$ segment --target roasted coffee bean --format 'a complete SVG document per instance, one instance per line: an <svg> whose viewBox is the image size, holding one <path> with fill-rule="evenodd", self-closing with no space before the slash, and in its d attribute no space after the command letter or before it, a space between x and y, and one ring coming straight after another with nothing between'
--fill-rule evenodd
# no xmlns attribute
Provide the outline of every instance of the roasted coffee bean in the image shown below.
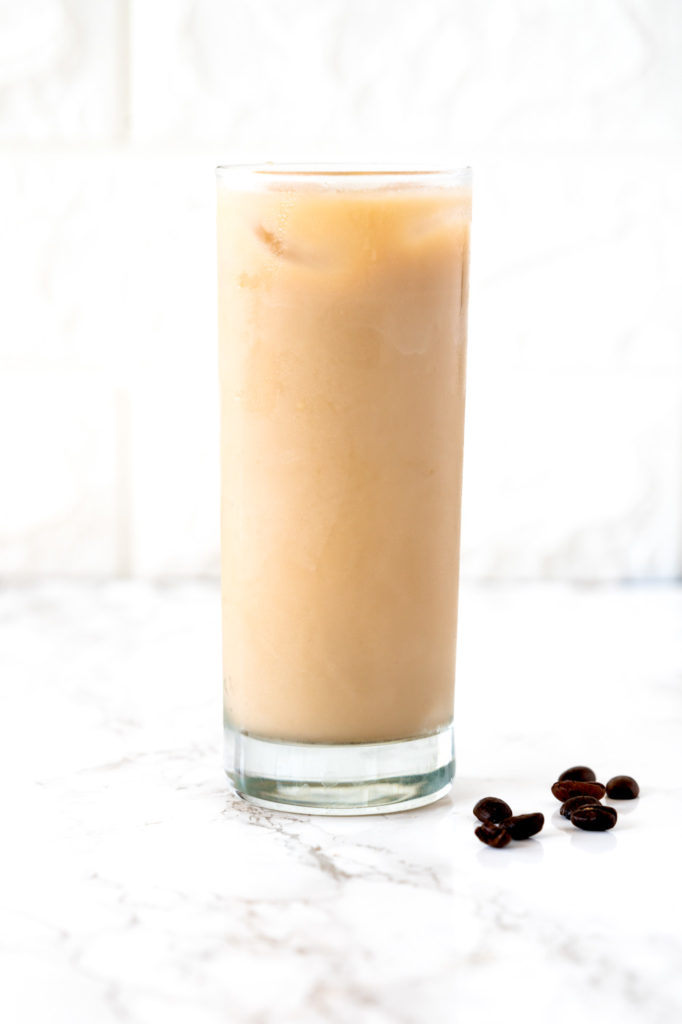
<svg viewBox="0 0 682 1024"><path fill-rule="evenodd" d="M606 783L606 793L609 798L619 800L628 800L638 798L640 790L639 786L635 779L626 775L620 775L612 778Z"/></svg>
<svg viewBox="0 0 682 1024"><path fill-rule="evenodd" d="M507 829L500 825L492 822L486 822L475 829L475 834L480 841L492 847L499 848L506 846L510 841L511 837Z"/></svg>
<svg viewBox="0 0 682 1024"><path fill-rule="evenodd" d="M596 776L594 772L591 768L584 766L575 766L566 770L559 775L558 781L569 781L592 782L596 782Z"/></svg>
<svg viewBox="0 0 682 1024"><path fill-rule="evenodd" d="M544 825L544 815L539 812L534 812L510 817L503 822L503 826L509 833L514 840L523 840L527 839L541 831Z"/></svg>
<svg viewBox="0 0 682 1024"><path fill-rule="evenodd" d="M570 818L572 812L579 807L590 805L598 805L599 801L596 797L581 795L577 795L570 798L561 805L560 814L565 817Z"/></svg>
<svg viewBox="0 0 682 1024"><path fill-rule="evenodd" d="M570 820L573 825L583 830L592 831L604 831L613 828L617 821L617 813L614 808L603 805L584 805L575 810L571 815Z"/></svg>
<svg viewBox="0 0 682 1024"><path fill-rule="evenodd" d="M552 792L555 797L563 803L571 797L577 795L581 795L592 796L598 799L602 799L606 792L605 788L601 783L595 782L582 782L574 780L568 780L564 781L557 781L552 786Z"/></svg>
<svg viewBox="0 0 682 1024"><path fill-rule="evenodd" d="M481 822L487 822L498 823L512 816L513 812L510 806L504 801L498 798L492 797L485 797L478 801L473 809L473 813Z"/></svg>

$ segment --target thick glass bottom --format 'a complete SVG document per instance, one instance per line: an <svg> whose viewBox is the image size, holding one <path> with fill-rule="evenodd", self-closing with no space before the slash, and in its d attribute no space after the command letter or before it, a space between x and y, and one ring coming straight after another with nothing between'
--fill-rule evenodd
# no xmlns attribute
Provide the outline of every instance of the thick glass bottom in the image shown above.
<svg viewBox="0 0 682 1024"><path fill-rule="evenodd" d="M225 770L240 796L254 804L280 810L321 815L356 815L395 812L423 806L439 799L449 791L455 771L453 732L452 724L429 736L389 742L348 744L319 744L278 741L248 735L226 723L225 730Z"/></svg>

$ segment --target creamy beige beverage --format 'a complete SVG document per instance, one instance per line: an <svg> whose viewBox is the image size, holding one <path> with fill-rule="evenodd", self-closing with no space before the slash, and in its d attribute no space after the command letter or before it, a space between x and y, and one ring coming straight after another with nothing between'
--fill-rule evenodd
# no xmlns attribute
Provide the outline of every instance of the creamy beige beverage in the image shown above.
<svg viewBox="0 0 682 1024"><path fill-rule="evenodd" d="M470 202L468 187L431 184L425 174L418 181L375 184L374 176L330 177L324 187L301 173L293 184L272 174L259 187L229 188L219 180L218 214L222 439L222 563L225 714L232 727L254 736L283 740L347 744L426 736L452 720L457 606Z"/></svg>

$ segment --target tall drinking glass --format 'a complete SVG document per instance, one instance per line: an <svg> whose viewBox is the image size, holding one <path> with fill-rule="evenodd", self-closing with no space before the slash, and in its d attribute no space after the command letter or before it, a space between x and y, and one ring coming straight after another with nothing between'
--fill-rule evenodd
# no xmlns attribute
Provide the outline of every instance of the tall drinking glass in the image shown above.
<svg viewBox="0 0 682 1024"><path fill-rule="evenodd" d="M311 813L354 814L398 810L427 804L447 792L454 774L453 715L464 406L471 184L470 170L397 171L267 166L217 169L222 493L222 585L226 772L240 794L255 803Z"/></svg>

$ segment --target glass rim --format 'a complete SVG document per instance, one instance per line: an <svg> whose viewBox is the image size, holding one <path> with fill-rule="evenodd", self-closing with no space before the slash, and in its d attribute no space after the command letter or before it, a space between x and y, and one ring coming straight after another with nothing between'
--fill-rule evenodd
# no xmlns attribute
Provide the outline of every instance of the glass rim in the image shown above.
<svg viewBox="0 0 682 1024"><path fill-rule="evenodd" d="M472 180L472 169L470 165L455 166L436 164L416 167L410 164L347 163L283 162L267 162L263 163L239 163L218 165L215 169L217 179L246 180L255 183L269 179L277 181L288 180L300 180L312 183L331 179L336 183L347 182L355 185L376 186L382 183L404 184L410 182L438 185L446 184L470 188Z"/></svg>

